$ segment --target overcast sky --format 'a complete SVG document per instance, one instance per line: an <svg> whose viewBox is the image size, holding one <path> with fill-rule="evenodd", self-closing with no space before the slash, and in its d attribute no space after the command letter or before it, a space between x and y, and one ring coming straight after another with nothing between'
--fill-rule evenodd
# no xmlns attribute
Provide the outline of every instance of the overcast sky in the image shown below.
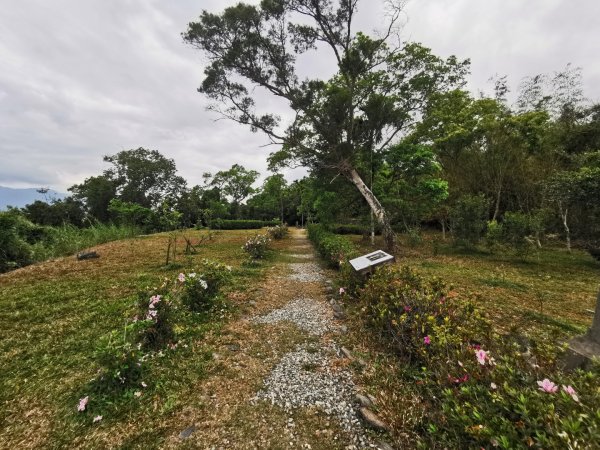
<svg viewBox="0 0 600 450"><path fill-rule="evenodd" d="M180 34L204 9L217 12L235 1L213 0L18 0L0 0L0 185L12 187L51 187L61 191L89 176L98 174L106 167L101 156L136 147L154 148L175 161L180 172L191 185L202 182L202 172L226 169L236 162L266 174L265 158L274 147L264 147L266 138L232 122L216 121L217 116L205 110L208 102L196 90L202 80L203 60L200 53L182 42ZM490 89L489 79L493 74L507 75L515 88L524 76L561 70L569 63L583 68L585 95L593 101L600 101L600 0L410 0L405 10L403 39L421 42L441 56L456 55L461 58L470 58L472 63L469 85L473 91ZM359 27L369 33L384 22L382 0L362 0L359 4ZM327 75L331 69L329 55L315 58L306 56L299 61L301 73ZM265 98L262 104L268 110L279 110L281 106Z"/></svg>

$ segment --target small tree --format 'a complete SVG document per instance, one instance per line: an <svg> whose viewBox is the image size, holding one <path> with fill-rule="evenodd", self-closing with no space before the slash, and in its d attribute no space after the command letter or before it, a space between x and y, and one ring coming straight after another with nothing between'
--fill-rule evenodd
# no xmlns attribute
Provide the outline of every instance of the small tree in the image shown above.
<svg viewBox="0 0 600 450"><path fill-rule="evenodd" d="M452 231L457 241L463 245L472 246L477 244L483 236L486 230L488 214L488 200L481 194L476 196L470 195L465 195L458 200L452 209L450 214L451 226Z"/></svg>

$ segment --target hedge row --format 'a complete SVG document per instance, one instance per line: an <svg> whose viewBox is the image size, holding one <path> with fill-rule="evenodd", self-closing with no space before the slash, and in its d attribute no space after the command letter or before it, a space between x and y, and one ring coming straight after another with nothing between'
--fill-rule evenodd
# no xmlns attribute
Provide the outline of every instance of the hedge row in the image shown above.
<svg viewBox="0 0 600 450"><path fill-rule="evenodd" d="M344 237L337 235L326 229L323 225L317 224L310 224L308 227L308 235L315 245L318 251L331 267L339 268L341 263L355 255L356 251L351 241Z"/></svg>
<svg viewBox="0 0 600 450"><path fill-rule="evenodd" d="M341 224L333 224L328 226L329 231L335 234L339 234L344 235L348 234L355 235L369 235L371 231L370 227L362 225L356 224ZM382 234L379 226L376 226L375 232L378 235Z"/></svg>
<svg viewBox="0 0 600 450"><path fill-rule="evenodd" d="M211 223L211 228L221 230L229 230L252 229L259 229L265 227L271 226L275 226L280 224L280 222L276 220L269 221L255 220L234 220L218 219L214 219Z"/></svg>

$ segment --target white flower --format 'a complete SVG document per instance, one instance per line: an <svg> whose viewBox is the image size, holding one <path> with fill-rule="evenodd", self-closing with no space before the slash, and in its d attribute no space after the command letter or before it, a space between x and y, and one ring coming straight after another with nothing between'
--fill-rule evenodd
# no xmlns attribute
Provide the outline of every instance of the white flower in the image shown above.
<svg viewBox="0 0 600 450"><path fill-rule="evenodd" d="M99 415L98 415L93 418L93 423L96 423L102 420L103 416Z"/></svg>

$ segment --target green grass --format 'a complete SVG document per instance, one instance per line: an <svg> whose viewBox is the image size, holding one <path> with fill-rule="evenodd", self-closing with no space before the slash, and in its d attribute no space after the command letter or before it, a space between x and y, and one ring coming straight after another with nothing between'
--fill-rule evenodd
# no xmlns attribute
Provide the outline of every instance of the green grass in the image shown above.
<svg viewBox="0 0 600 450"><path fill-rule="evenodd" d="M203 338L208 335L217 335L227 319L227 314L202 322L189 321L178 325L177 331L182 345L175 350L168 350L150 362L146 380L148 386L139 398L133 396L133 391L127 391L122 398L116 398L114 404L93 405L95 400L91 395L89 408L104 416L99 424L92 424L90 414L76 412L78 398L89 394L86 390L99 368L93 356L98 340L113 330L121 329L134 312L137 292L159 284L165 276L174 278L179 270L164 267L167 238L166 233L109 243L95 248L101 258L79 262L73 257L33 265L0 276L0 448L110 447L113 436L125 437L126 446L159 447L167 435L174 433L163 425L164 420L191 398L195 384L214 370L210 341ZM191 256L178 255L175 263L191 270L200 259L207 257L233 266L234 279L230 289L242 292L254 280L262 275L265 265L244 266L241 245L252 233L247 231L219 232L212 240L201 245L199 253ZM186 235L197 238L202 232L190 231ZM183 250L183 240L179 239L179 251Z"/></svg>

